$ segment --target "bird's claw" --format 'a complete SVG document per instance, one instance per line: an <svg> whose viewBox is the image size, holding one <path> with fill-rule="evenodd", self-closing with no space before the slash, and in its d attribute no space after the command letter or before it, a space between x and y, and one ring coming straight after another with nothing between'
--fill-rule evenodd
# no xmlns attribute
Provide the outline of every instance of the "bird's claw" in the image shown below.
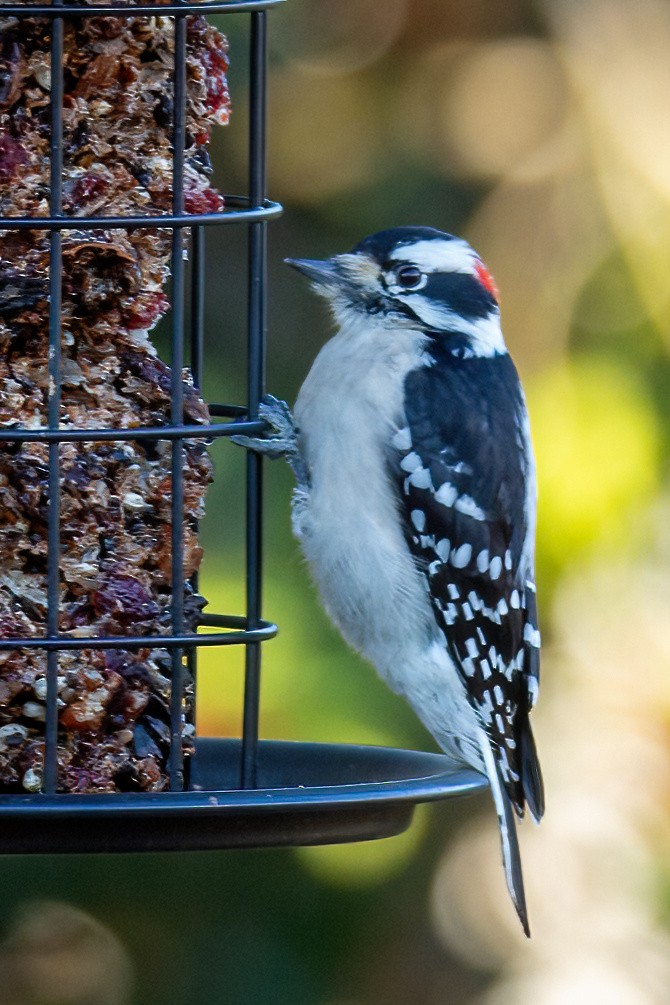
<svg viewBox="0 0 670 1005"><path fill-rule="evenodd" d="M259 417L266 423L267 431L258 436L249 436L241 434L232 436L231 440L236 444L260 454L270 459L276 459L289 456L297 451L297 433L291 412L287 403L268 394L264 396L259 405Z"/></svg>
<svg viewBox="0 0 670 1005"><path fill-rule="evenodd" d="M291 410L286 402L268 394L262 398L259 407L259 414L269 427L273 438L295 442L297 433Z"/></svg>

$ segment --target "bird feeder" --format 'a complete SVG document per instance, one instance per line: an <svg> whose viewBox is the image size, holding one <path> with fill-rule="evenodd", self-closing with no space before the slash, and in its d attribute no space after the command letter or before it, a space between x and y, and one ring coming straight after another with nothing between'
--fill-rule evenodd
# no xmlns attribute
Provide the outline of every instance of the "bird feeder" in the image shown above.
<svg viewBox="0 0 670 1005"><path fill-rule="evenodd" d="M246 609L239 613L207 613L198 591L198 526L212 469L206 446L218 437L262 432L257 408L263 392L266 315L266 228L282 211L265 193L266 19L281 0L81 5L54 1L51 5L2 3L0 71L0 600L0 852L27 853L201 849L326 843L391 836L407 827L416 803L473 792L486 785L481 776L437 754L395 749L258 739L261 648L278 630L261 613L261 458L248 454L246 479ZM204 402L200 389L205 360L205 286L215 278L206 270L205 228L232 226L247 230L246 291L248 388L245 403ZM204 18L209 13L250 19L248 185L246 195L221 195L209 183L207 144L211 128L228 117L225 40ZM242 645L246 654L243 720L239 738L200 737L194 719L198 650ZM160 359L149 335L154 323L170 309L170 366Z"/></svg>

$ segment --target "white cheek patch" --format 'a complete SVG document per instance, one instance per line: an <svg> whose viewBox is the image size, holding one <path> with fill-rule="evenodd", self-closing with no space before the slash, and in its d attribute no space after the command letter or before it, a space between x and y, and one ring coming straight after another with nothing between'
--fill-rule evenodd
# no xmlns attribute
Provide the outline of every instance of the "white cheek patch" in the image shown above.
<svg viewBox="0 0 670 1005"><path fill-rule="evenodd" d="M451 310L445 305L436 302L418 292L412 293L403 291L397 294L397 299L408 305L416 316L429 327L435 330L447 330L454 327L461 319L457 313Z"/></svg>
<svg viewBox="0 0 670 1005"><path fill-rule="evenodd" d="M498 311L494 310L484 318L473 320L467 320L444 304L440 304L418 293L404 293L396 297L408 305L416 316L431 329L438 331L460 333L468 337L474 356L488 357L507 353L500 325Z"/></svg>

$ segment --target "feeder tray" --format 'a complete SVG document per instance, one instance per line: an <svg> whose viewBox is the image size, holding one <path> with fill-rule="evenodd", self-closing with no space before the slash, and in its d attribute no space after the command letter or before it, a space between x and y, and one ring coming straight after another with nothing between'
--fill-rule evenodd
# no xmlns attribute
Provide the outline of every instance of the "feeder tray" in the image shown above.
<svg viewBox="0 0 670 1005"><path fill-rule="evenodd" d="M52 19L50 50L51 154L48 216L0 217L0 230L50 232L49 319L50 390L48 426L0 428L0 445L34 442L49 445L48 624L44 637L0 638L0 652L39 650L47 654L43 779L42 791L0 795L0 853L110 852L196 850L331 843L379 838L397 834L409 826L416 803L473 793L487 786L484 777L438 754L386 748L258 740L261 644L276 634L276 627L261 618L261 458L249 453L244 490L246 499L246 602L244 615L205 614L192 631L175 599L169 634L69 635L59 633L59 445L99 441L172 442L172 527L184 521L182 451L185 441L211 442L221 437L262 431L257 409L264 391L264 341L266 322L266 228L281 212L281 206L267 198L265 179L266 95L266 14L282 0L247 0L235 3L58 4L0 5L0 17ZM185 423L179 380L173 380L171 408L164 424L149 427L63 428L60 423L62 231L170 229L173 234L171 371L180 375L187 350L194 384L199 389L204 368L205 288L205 228L239 224L247 230L247 400L245 405L209 404L209 423ZM64 26L67 20L91 17L149 18L156 14L175 19L172 129L173 193L171 212L125 215L69 216L62 211ZM58 655L89 649L130 651L153 647L167 650L171 663L170 746L166 791L94 794L59 792ZM248 187L246 196L225 195L222 212L184 213L187 72L186 17L209 12L250 16ZM198 647L244 645L246 656L242 738L236 739L196 738L193 755L183 757L181 738L185 684L183 659L195 680ZM182 598L187 584L180 533L172 533L172 595ZM192 252L188 268L184 262L182 234L188 228ZM197 574L190 577L190 585L197 590Z"/></svg>
<svg viewBox="0 0 670 1005"><path fill-rule="evenodd" d="M396 835L409 826L417 803L471 794L487 787L484 777L451 761L445 755L389 748L259 740L257 752L258 788L243 790L234 788L239 775L241 741L232 739L202 739L197 742L191 790L181 792L98 795L25 795L0 797L0 853L115 852L202 850L324 844L374 839Z"/></svg>

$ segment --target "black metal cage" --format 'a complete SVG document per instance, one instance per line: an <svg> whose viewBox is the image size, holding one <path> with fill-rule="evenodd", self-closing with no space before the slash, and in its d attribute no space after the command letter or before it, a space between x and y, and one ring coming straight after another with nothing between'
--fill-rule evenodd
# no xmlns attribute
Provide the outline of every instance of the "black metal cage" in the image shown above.
<svg viewBox="0 0 670 1005"><path fill-rule="evenodd" d="M443 755L375 748L261 741L258 736L261 645L276 633L276 626L261 617L261 459L250 453L246 462L246 609L243 615L208 614L201 617L196 636L185 629L183 602L185 581L182 528L184 499L183 441L261 432L258 408L264 389L264 346L266 323L266 229L282 208L266 196L266 13L283 0L88 6L55 1L50 5L2 5L1 17L51 19L50 179L48 216L0 218L0 230L41 230L49 233L49 367L48 428L2 428L0 442L48 443L48 485L47 629L45 637L0 638L0 651L38 649L47 654L44 767L41 791L0 796L0 851L25 852L147 850L273 845L363 839L396 833L408 825L415 802L475 791L485 784L479 775L451 764ZM174 19L172 212L161 215L76 217L78 231L166 227L172 231L171 404L165 425L142 428L62 428L60 417L61 387L62 232L74 226L63 210L63 35L66 19L94 16L149 17L157 13ZM127 634L104 637L59 635L60 445L104 441L165 441L170 443L172 488L171 625L168 635ZM171 665L169 792L84 795L58 792L58 655L72 650L132 649L151 645L169 650ZM186 16L203 12L250 17L248 192L242 196L226 195L224 212L185 213L184 176L186 77ZM204 351L205 227L242 226L248 231L247 314L248 387L246 404L208 404L213 421L197 427L185 421L181 370L188 360L196 386L201 384ZM194 678L199 646L245 646L246 662L242 731L238 739L195 738L195 753L185 772L181 739L185 660ZM190 232L191 261L187 267L183 255L185 229Z"/></svg>

